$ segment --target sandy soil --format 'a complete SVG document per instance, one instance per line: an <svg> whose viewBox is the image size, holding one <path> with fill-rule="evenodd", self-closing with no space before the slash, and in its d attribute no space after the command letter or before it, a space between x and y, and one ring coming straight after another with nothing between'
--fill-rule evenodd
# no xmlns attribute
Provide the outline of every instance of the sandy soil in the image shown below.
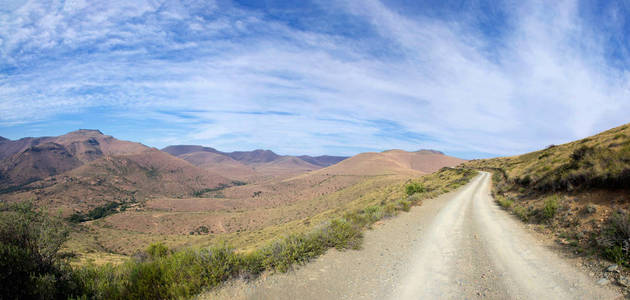
<svg viewBox="0 0 630 300"><path fill-rule="evenodd" d="M230 282L220 289L200 296L209 299L474 299L479 298L502 299L614 299L622 297L613 289L595 284L596 278L589 277L568 260L553 252L546 242L536 238L511 216L496 206L490 195L490 174L484 173L463 188L435 199L425 201L422 206L413 208L411 212L376 225L374 230L367 232L363 250L340 252L331 250L316 260L289 273L264 276L252 282L238 281Z"/></svg>

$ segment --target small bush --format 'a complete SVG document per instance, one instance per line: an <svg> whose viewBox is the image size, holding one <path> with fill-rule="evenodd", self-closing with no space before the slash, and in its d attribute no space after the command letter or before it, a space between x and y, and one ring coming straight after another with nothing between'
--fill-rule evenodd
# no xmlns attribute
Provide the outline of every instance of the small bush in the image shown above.
<svg viewBox="0 0 630 300"><path fill-rule="evenodd" d="M630 217L626 211L620 211L613 214L607 221L605 226L596 242L602 251L604 257L619 264L627 265L630 260Z"/></svg>
<svg viewBox="0 0 630 300"><path fill-rule="evenodd" d="M164 267L160 260L141 263L135 263L131 265L127 284L126 284L125 289L127 293L125 297L129 299L165 299L169 293L167 280Z"/></svg>
<svg viewBox="0 0 630 300"><path fill-rule="evenodd" d="M506 209L507 209L511 208L514 203L514 201L505 196L499 195L498 195L495 197L500 206Z"/></svg>
<svg viewBox="0 0 630 300"><path fill-rule="evenodd" d="M158 258L166 257L170 252L167 246L166 246L162 243L153 243L147 248L146 252L149 256L149 258L154 260Z"/></svg>
<svg viewBox="0 0 630 300"><path fill-rule="evenodd" d="M327 246L335 248L339 250L344 249L359 249L362 238L361 228L346 221L341 219L335 219L330 224L322 230L322 235Z"/></svg>
<svg viewBox="0 0 630 300"><path fill-rule="evenodd" d="M423 198L426 198L423 196L427 196L429 195L417 193L407 197L407 201L411 203L411 205L416 205L420 203Z"/></svg>
<svg viewBox="0 0 630 300"><path fill-rule="evenodd" d="M550 219L554 217L559 207L559 200L558 202L559 197L556 195L555 195L547 197L544 201L544 205L542 213L543 218L546 219Z"/></svg>
<svg viewBox="0 0 630 300"><path fill-rule="evenodd" d="M383 209L384 213L384 216L390 217L395 215L396 213L396 207L394 203L389 203L385 205Z"/></svg>
<svg viewBox="0 0 630 300"><path fill-rule="evenodd" d="M592 204L587 204L581 211L583 215L590 215L596 212L597 210L596 206Z"/></svg>
<svg viewBox="0 0 630 300"><path fill-rule="evenodd" d="M406 212L410 211L411 203L410 201L404 200L400 200L399 199L398 204L400 208L400 209Z"/></svg>
<svg viewBox="0 0 630 300"><path fill-rule="evenodd" d="M513 209L514 214L520 218L523 222L527 222L529 219L529 215L528 211L524 207L516 205Z"/></svg>
<svg viewBox="0 0 630 300"><path fill-rule="evenodd" d="M413 182L411 183L410 183L405 186L405 190L407 195L410 196L417 193L421 193L425 192L425 189L422 184L421 184L417 182Z"/></svg>

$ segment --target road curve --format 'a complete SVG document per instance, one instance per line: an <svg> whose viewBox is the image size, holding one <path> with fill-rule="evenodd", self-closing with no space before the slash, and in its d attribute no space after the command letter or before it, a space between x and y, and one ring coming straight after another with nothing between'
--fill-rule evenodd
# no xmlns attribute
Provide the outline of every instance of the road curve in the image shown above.
<svg viewBox="0 0 630 300"><path fill-rule="evenodd" d="M419 207L414 207L410 213L402 214L367 232L363 250L339 252L332 249L313 262L288 273L265 277L252 282L236 281L200 298L237 299L472 299L480 298L499 299L615 299L623 297L612 289L596 285L593 280L538 241L513 218L495 204L490 195L490 174L483 172L468 184L457 191L426 201Z"/></svg>

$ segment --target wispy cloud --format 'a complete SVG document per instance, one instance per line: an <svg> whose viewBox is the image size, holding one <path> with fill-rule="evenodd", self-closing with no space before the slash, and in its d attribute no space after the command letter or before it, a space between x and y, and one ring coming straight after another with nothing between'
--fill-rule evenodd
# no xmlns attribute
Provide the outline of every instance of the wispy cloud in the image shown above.
<svg viewBox="0 0 630 300"><path fill-rule="evenodd" d="M0 12L0 123L2 135L20 136L41 122L49 122L53 133L57 122L80 119L83 127L108 127L107 119L130 123L132 128L150 128L133 134L128 131L107 133L135 138L157 147L172 143L200 143L227 150L263 147L286 153L313 153L350 154L366 150L434 148L469 157L512 154L574 139L629 121L626 113L630 108L625 37L628 8L611 4L595 12L581 2L489 2L458 9L447 7L419 7L371 0L343 2L318 1L306 3L304 9L296 9L291 2L255 7L226 2L158 1L124 1L96 2L80 1L48 2L28 1Z"/></svg>

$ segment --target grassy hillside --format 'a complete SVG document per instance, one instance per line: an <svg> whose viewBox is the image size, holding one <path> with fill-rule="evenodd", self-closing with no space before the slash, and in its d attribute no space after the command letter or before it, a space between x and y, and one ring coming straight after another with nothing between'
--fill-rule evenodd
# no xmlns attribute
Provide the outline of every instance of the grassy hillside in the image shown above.
<svg viewBox="0 0 630 300"><path fill-rule="evenodd" d="M471 167L496 171L496 183L501 190L514 190L522 187L544 193L548 192L582 190L593 188L618 189L630 187L630 125L624 125L588 138L561 145L552 145L542 150L518 156L502 158L470 161L467 165Z"/></svg>
<svg viewBox="0 0 630 300"><path fill-rule="evenodd" d="M568 246L579 253L589 254L597 254L623 265L630 265L630 215L628 211L630 204L630 125L626 124L587 138L561 145L552 145L542 150L518 156L470 161L464 166L493 172L494 196L499 204L525 222L537 224L540 230L556 236L557 241Z"/></svg>

